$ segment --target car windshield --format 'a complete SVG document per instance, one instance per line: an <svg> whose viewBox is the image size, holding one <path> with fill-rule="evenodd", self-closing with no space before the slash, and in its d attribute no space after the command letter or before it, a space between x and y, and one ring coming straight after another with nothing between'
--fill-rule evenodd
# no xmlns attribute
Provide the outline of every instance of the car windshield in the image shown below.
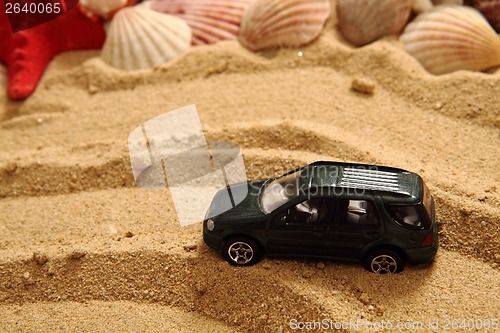
<svg viewBox="0 0 500 333"><path fill-rule="evenodd" d="M262 193L260 200L261 208L263 212L267 214L299 195L299 181L301 173L301 170L282 177L276 179L266 186Z"/></svg>

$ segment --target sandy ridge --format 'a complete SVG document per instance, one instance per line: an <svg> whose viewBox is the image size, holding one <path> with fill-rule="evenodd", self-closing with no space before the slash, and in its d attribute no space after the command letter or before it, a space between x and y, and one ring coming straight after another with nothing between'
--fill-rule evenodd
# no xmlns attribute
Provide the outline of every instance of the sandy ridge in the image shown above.
<svg viewBox="0 0 500 333"><path fill-rule="evenodd" d="M251 73L258 73L276 70L325 67L349 76L364 76L375 81L385 89L392 91L423 109L431 109L448 116L487 126L499 127L500 107L491 107L496 100L495 93L500 93L500 78L498 74L491 74L467 72L458 72L442 76L435 76L428 73L409 55L402 53L401 44L393 38L389 37L365 47L355 49L331 39L335 33L327 28L315 43L300 49L305 54L302 58L297 56L297 51L285 49L258 53L249 52L233 41L226 42L201 48L193 48L171 63L157 67L153 72L142 71L130 74L114 70L96 58L92 58L82 66L72 70L69 75L55 75L46 79L43 83L51 88L62 84L76 86L90 95L114 91L119 88L133 90L139 84L152 85L183 82L208 78L221 75ZM33 112L32 106L28 103L22 107L22 112ZM464 93L458 93L450 99L449 92L458 89Z"/></svg>
<svg viewBox="0 0 500 333"><path fill-rule="evenodd" d="M113 149L118 143L99 143L76 147L61 153L71 157L63 162L57 161L50 157L55 155L43 151L32 157L36 162L23 167L8 162L2 169L0 180L4 194L8 196L27 195L50 195L109 188L117 188L134 186L126 149ZM269 124L265 126L249 129L235 127L232 131L212 132L208 137L213 141L235 141L235 133L239 133L238 138L245 138L241 143L246 161L249 179L259 179L276 176L294 168L318 160L326 160L330 159L356 161L362 160L374 163L383 163L370 156L369 152L359 152L355 146L336 141L308 130L308 126L293 126L289 124ZM441 224L442 243L444 247L468 254L491 263L496 267L500 262L500 258L497 251L500 245L497 236L500 232L497 220L500 210L491 200L496 198L494 193L487 193L494 196L487 200L477 201L477 192L470 193L468 198L464 196L464 189L456 188L452 179L445 181L435 178L431 175L427 181L436 198L438 220ZM307 144L312 146L312 151L303 151L297 159L297 150ZM279 141L293 135L301 140ZM100 156L98 159L89 161L88 154ZM18 211L6 207L6 211ZM249 147L262 147L262 149L253 149ZM469 232L473 226L475 232ZM104 153L110 151L114 153Z"/></svg>
<svg viewBox="0 0 500 333"><path fill-rule="evenodd" d="M234 326L235 331L243 329L270 332L286 328L290 319L306 320L312 318L338 321L361 318L372 321L384 319L396 321L403 319L425 322L430 318L443 320L450 315L430 307L418 307L430 299L438 297L443 309L454 307L453 315L465 317L472 315L483 318L494 318L498 313L498 272L472 259L467 259L445 250L440 253L433 271L426 268L409 268L405 274L391 279L391 285L382 277L370 277L372 283L366 284L367 272L355 265L309 263L301 261L269 260L249 269L234 268L221 261L215 253L201 244L195 252L182 255L150 250L100 253L87 253L83 256L71 254L64 257L56 256L41 265L33 259L2 264L2 268L9 272L9 276L2 275L3 302L8 304L21 302L58 301L82 302L97 301L114 302L125 300L140 303L174 306L185 311L198 313ZM469 301L458 305L455 298L457 294ZM468 287L466 293L461 288L465 283ZM402 317L401 311L408 314Z"/></svg>

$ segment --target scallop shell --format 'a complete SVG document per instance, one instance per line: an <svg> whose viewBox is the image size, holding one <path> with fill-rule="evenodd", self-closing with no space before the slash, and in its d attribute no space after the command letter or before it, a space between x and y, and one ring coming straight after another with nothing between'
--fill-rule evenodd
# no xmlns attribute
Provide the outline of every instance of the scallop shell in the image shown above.
<svg viewBox="0 0 500 333"><path fill-rule="evenodd" d="M80 9L88 16L97 15L106 19L111 19L115 12L124 7L134 5L138 0L80 0Z"/></svg>
<svg viewBox="0 0 500 333"><path fill-rule="evenodd" d="M411 5L410 0L338 0L337 4L338 24L340 31L346 40L357 46L362 46L372 42L386 35L397 34L402 30L408 20L411 10Z"/></svg>
<svg viewBox="0 0 500 333"><path fill-rule="evenodd" d="M500 0L473 0L473 6L477 9L482 13L497 32L500 32Z"/></svg>
<svg viewBox="0 0 500 333"><path fill-rule="evenodd" d="M439 74L449 73L458 70L471 70L482 71L500 65L500 38L480 13L473 8L461 6L443 5L435 8L418 16L416 20L407 26L401 38L407 52L414 56L430 73Z"/></svg>
<svg viewBox="0 0 500 333"><path fill-rule="evenodd" d="M238 35L242 14L253 0L171 0L167 1L163 0L152 0L147 2L151 9L165 13L177 16L185 20L191 28L193 33L192 42L193 45L210 44L223 40L232 39L236 39Z"/></svg>
<svg viewBox="0 0 500 333"><path fill-rule="evenodd" d="M316 38L320 33L330 13L330 2L327 0L255 0L247 9L243 15L240 31L239 40L241 44L249 49L254 51L271 47L296 47L307 44Z"/></svg>
<svg viewBox="0 0 500 333"><path fill-rule="evenodd" d="M107 63L119 69L132 70L151 68L157 65L168 62L189 48L191 40L191 32L189 26L181 19L173 16L160 13L141 6L126 7L118 11L111 22L106 40L100 57Z"/></svg>

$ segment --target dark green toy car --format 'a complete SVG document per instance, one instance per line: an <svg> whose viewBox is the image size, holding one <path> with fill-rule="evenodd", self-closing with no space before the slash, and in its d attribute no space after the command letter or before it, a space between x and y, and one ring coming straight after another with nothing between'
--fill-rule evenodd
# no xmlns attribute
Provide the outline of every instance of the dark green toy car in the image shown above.
<svg viewBox="0 0 500 333"><path fill-rule="evenodd" d="M280 177L259 181L251 181L231 186L231 191L248 190L248 194L242 202L223 213L204 220L203 227L203 238L207 245L220 251L225 259L233 265L246 266L256 263L264 254L270 256L335 259L362 262L369 271L376 273L395 273L401 271L406 263L414 264L426 262L434 257L438 247L438 233L435 217L433 200L420 175L400 169L376 165L329 162L316 162L290 172ZM222 189L213 199L206 216L212 216L211 211L220 211L218 205L222 204Z"/></svg>

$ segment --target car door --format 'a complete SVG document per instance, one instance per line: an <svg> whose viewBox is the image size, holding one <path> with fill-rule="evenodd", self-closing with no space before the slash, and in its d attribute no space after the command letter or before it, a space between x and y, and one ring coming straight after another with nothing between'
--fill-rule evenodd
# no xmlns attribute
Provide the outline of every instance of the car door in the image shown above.
<svg viewBox="0 0 500 333"><path fill-rule="evenodd" d="M327 247L327 254L333 257L349 259L359 259L363 248L370 243L375 242L382 237L382 225L379 214L373 201L369 199L352 199L347 198L343 199L335 199L335 209L332 227L330 231L330 238Z"/></svg>
<svg viewBox="0 0 500 333"><path fill-rule="evenodd" d="M324 254L329 237L329 226L331 206L332 202L330 198L311 198L292 203L272 214L269 224L268 231L268 254L291 256L320 256Z"/></svg>

